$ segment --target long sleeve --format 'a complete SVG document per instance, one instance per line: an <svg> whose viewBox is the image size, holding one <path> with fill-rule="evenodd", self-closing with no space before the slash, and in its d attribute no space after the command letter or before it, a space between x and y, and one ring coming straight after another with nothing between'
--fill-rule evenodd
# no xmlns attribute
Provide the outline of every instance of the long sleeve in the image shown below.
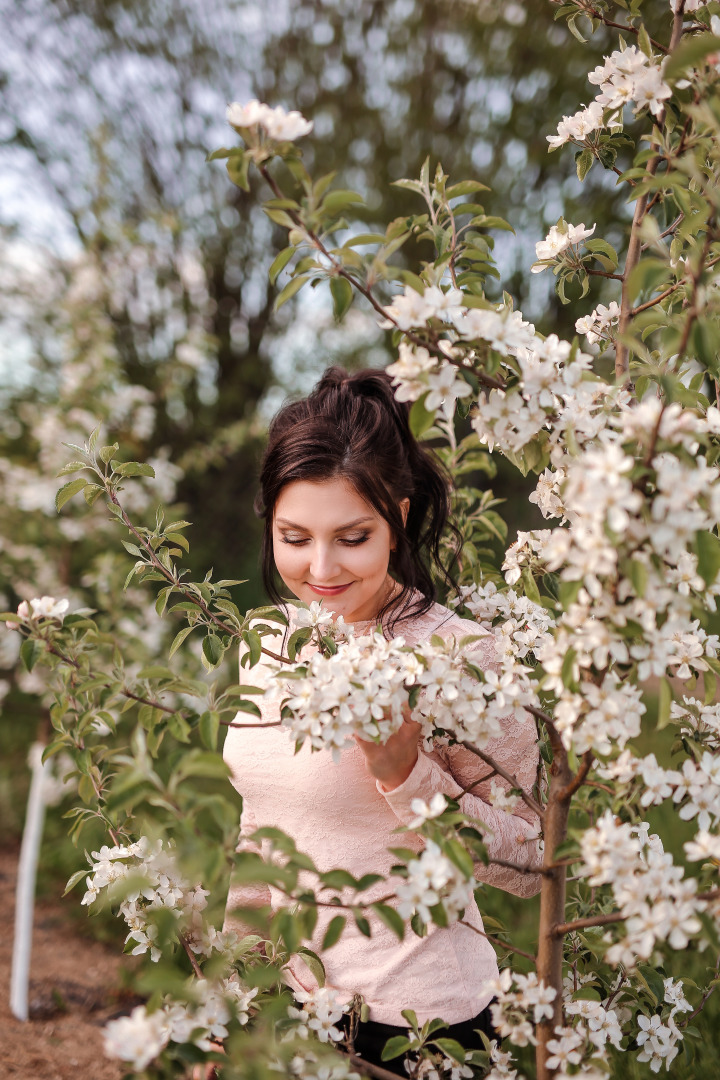
<svg viewBox="0 0 720 1080"><path fill-rule="evenodd" d="M233 931L241 937L256 933L257 929L243 921L239 912L236 915L235 908L258 908L271 904L270 887L266 884L243 883L234 885L231 878L223 927L223 931ZM236 851L247 851L262 854L260 845L248 838L257 827L253 813L243 805L239 838Z"/></svg>
<svg viewBox="0 0 720 1080"><path fill-rule="evenodd" d="M528 870L522 872L503 866L477 864L475 874L477 879L519 896L532 896L540 890L541 875L527 871L539 869L542 859L538 843L539 824L535 813L520 801L512 813L496 808L488 802L493 782L504 791L510 790L511 785L495 774L478 784L478 779L492 772L488 765L465 747L454 745L427 753L419 749L417 763L404 783L391 791L384 791L379 783L377 787L399 820L406 825L417 816L411 809L412 800L419 798L427 802L438 792L458 800L463 812L478 819L487 827L486 842L489 856L511 862ZM539 756L537 747L535 726L529 718L520 723L512 713L502 719L503 736L489 742L485 750L527 793L531 792L536 779ZM489 635L475 643L472 649L476 660L483 669L496 668L493 638ZM463 620L465 633L470 632L467 621ZM462 793L471 787L472 792Z"/></svg>

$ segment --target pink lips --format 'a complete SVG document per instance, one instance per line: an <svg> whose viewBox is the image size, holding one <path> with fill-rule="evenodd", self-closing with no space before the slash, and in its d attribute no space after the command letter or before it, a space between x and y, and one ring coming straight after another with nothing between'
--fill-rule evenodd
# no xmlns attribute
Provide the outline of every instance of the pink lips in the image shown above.
<svg viewBox="0 0 720 1080"><path fill-rule="evenodd" d="M309 583L308 584L312 591L321 596L335 596L339 595L348 589L353 582L348 583L343 585L332 587L319 586Z"/></svg>

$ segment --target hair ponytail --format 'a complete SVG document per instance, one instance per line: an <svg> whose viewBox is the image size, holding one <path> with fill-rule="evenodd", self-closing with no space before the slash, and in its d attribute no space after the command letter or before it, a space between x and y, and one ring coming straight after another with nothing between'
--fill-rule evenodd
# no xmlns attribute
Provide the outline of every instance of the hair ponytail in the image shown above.
<svg viewBox="0 0 720 1080"><path fill-rule="evenodd" d="M262 463L256 512L265 519L262 553L262 569L265 588L276 603L280 598L276 584L272 538L272 520L279 493L290 482L344 478L389 524L394 542L389 568L402 590L379 614L392 626L400 619L425 612L435 600L435 586L431 570L432 565L449 585L453 580L448 569L441 565L440 542L449 520L450 478L434 453L419 443L409 428L409 404L396 400L390 377L383 370L367 369L352 375L338 367L330 367L307 398L283 406L270 425L268 444ZM409 498L408 515L403 523L399 503Z"/></svg>

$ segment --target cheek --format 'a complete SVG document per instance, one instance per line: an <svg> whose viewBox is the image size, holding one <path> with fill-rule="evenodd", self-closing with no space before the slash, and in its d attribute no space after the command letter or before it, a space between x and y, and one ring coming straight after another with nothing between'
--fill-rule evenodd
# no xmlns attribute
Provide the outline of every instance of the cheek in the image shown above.
<svg viewBox="0 0 720 1080"><path fill-rule="evenodd" d="M301 575L307 564L307 557L303 555L305 549L301 547L294 547L278 540L273 543L273 552L276 569L284 580L289 580Z"/></svg>
<svg viewBox="0 0 720 1080"><path fill-rule="evenodd" d="M386 575L390 556L390 544L384 537L375 539L356 549L351 549L352 553L348 565L352 564L363 577L373 577L377 575Z"/></svg>

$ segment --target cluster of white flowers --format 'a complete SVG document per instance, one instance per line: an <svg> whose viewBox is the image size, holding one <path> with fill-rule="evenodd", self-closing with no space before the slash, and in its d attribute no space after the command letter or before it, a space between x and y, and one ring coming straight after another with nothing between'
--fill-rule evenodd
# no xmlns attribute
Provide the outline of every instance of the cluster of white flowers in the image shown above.
<svg viewBox="0 0 720 1080"><path fill-rule="evenodd" d="M665 852L660 837L650 833L646 822L635 826L617 822L610 811L606 811L596 824L584 832L580 842L584 862L583 871L592 886L610 885L619 910L625 921L625 937L610 946L606 953L606 960L613 965L621 964L628 968L634 967L638 960L651 958L657 941L665 942L675 949L685 949L689 939L702 928L697 915L707 906L697 896L696 879L684 879L682 868L674 865L671 855Z"/></svg>
<svg viewBox="0 0 720 1080"><path fill-rule="evenodd" d="M104 1029L104 1050L107 1057L128 1062L138 1071L144 1070L171 1042L179 1044L192 1044L205 1051L213 1049L212 1040L225 1039L229 1033L227 1025L233 1018L243 1025L248 1022L251 1004L259 989L243 987L235 973L219 982L196 980L192 987L193 1004L166 999L164 1006L149 1014L145 1006L137 1006L130 1015L109 1022Z"/></svg>
<svg viewBox="0 0 720 1080"><path fill-rule="evenodd" d="M505 1052L501 1050L497 1041L492 1041L490 1048L490 1054L491 1070L485 1075L485 1080L523 1080L513 1066L513 1057L509 1052Z"/></svg>
<svg viewBox="0 0 720 1080"><path fill-rule="evenodd" d="M336 1026L349 1008L349 1004L343 1001L340 992L326 987L320 987L312 991L294 991L295 1000L301 1004L301 1009L288 1005L288 1016L297 1022L289 1032L289 1036L299 1036L306 1039L311 1036L324 1043L340 1042L344 1037L343 1031Z"/></svg>
<svg viewBox="0 0 720 1080"><path fill-rule="evenodd" d="M702 701L692 697L684 696L682 704L674 701L671 706L671 718L695 736L699 737L710 749L716 751L720 750L720 704L716 703L706 704Z"/></svg>
<svg viewBox="0 0 720 1080"><path fill-rule="evenodd" d="M593 101L590 105L581 109L571 116L564 115L558 126L556 135L546 136L550 149L554 150L569 142L585 142L590 134L603 127L603 107L599 102Z"/></svg>
<svg viewBox="0 0 720 1080"><path fill-rule="evenodd" d="M576 226L569 224L562 219L557 225L551 227L545 239L536 243L536 257L538 261L531 267L531 273L539 273L552 264L570 248L574 257L577 255L577 246L594 233L596 225L588 229L583 223Z"/></svg>
<svg viewBox="0 0 720 1080"><path fill-rule="evenodd" d="M548 609L511 589L500 591L493 582L488 582L483 585L461 586L456 602L469 610L474 618L482 624L491 625L496 641L497 654L501 664L506 657L523 660L535 651L548 637L555 624L552 616Z"/></svg>
<svg viewBox="0 0 720 1080"><path fill-rule="evenodd" d="M52 619L63 621L64 615L70 605L67 599L56 600L50 596L43 596L39 598L34 598L29 601L22 601L19 605L17 611L18 621L6 620L6 627L11 630L17 629L20 623L30 623L37 622L42 619Z"/></svg>
<svg viewBox="0 0 720 1080"><path fill-rule="evenodd" d="M293 141L308 134L313 129L313 123L307 120L296 110L287 111L280 106L273 108L254 99L244 105L236 102L229 104L226 110L226 117L229 124L241 133L249 129L260 128L272 139L278 141Z"/></svg>
<svg viewBox="0 0 720 1080"><path fill-rule="evenodd" d="M484 986L493 993L493 1000L490 1005L493 1026L501 1038L507 1038L517 1046L535 1045L534 1025L553 1017L553 1003L557 995L555 988L547 986L532 972L528 974L517 973L505 968L496 979L490 980Z"/></svg>
<svg viewBox="0 0 720 1080"><path fill-rule="evenodd" d="M546 136L550 149L554 150L569 142L590 145L589 136L606 127L621 127L623 106L635 102L635 113L645 108L657 116L671 93L671 87L663 80L663 64L656 63L635 46L630 46L622 50L616 51L604 59L604 64L597 67L588 76L590 82L601 88L595 100L572 116L564 116L558 125L556 135ZM693 10L686 3L685 11Z"/></svg>
<svg viewBox="0 0 720 1080"><path fill-rule="evenodd" d="M637 1014L636 1021L639 1030L634 1038L640 1049L637 1059L640 1062L649 1062L652 1072L659 1072L664 1063L667 1072L679 1051L677 1044L683 1039L683 1034L674 1020L677 1013L689 1012L692 1008L685 998L683 984L670 978L664 978L664 1004L672 1006L666 1015L661 1016L656 1014L649 1017L642 1014Z"/></svg>
<svg viewBox="0 0 720 1080"><path fill-rule="evenodd" d="M642 714L647 710L642 702L640 689L628 682L621 682L614 672L607 672L600 684L587 680L581 681L578 693L572 693L563 689L554 713L556 726L567 749L573 747L577 753L584 753L587 749L602 755L609 755L617 745L622 751L628 739L636 737L640 734Z"/></svg>
<svg viewBox="0 0 720 1080"><path fill-rule="evenodd" d="M169 909L178 921L178 928L191 949L196 955L208 955L213 951L228 952L237 941L236 934L220 932L207 923L202 914L207 905L208 892L198 885L190 885L182 874L170 850L164 850L161 839L153 843L145 836L131 845L105 846L91 855L91 872L86 879L87 890L81 903L89 906L95 902L103 889L115 886L122 895L118 910L131 930L125 941L135 941L132 955L150 953L152 961L158 961L162 955L157 943L158 931L151 913L161 909ZM127 881L127 889L121 886L122 881Z"/></svg>
<svg viewBox="0 0 720 1080"><path fill-rule="evenodd" d="M452 418L458 399L466 397L472 393L471 388L465 380L458 376L456 367L448 361L437 360L431 357L428 351L422 347L414 349L402 342L399 347L399 360L387 368L396 388L395 395L399 401L414 401L426 393L425 406L430 411L441 409L447 419Z"/></svg>
<svg viewBox="0 0 720 1080"><path fill-rule="evenodd" d="M620 314L619 304L615 301L611 301L609 305L600 304L589 314L577 320L575 326L577 333L585 335L589 344L596 344L599 340L613 341L613 328L617 326Z"/></svg>
<svg viewBox="0 0 720 1080"><path fill-rule="evenodd" d="M466 647L453 641L420 643L410 649L402 637L386 640L380 633L356 637L352 634L340 642L336 652L328 657L318 652L291 669L286 666L275 671L283 698L283 719L299 746L307 740L314 749L331 749L336 759L354 735L384 743L402 724L408 708L408 695L413 686L421 690L410 716L421 724L426 740L439 728L460 740L469 739L480 748L502 734L501 719L512 711L521 722L528 717L524 705L536 705L536 696L525 667L510 658L504 660L501 672L486 670L478 676L467 669L473 662L473 642Z"/></svg>
<svg viewBox="0 0 720 1080"><path fill-rule="evenodd" d="M408 877L397 886L396 893L399 900L398 911L404 920L417 913L423 922L428 923L432 921L431 909L442 902L449 923L461 918L472 898L474 879L467 877L454 862L444 855L439 846L431 840L427 840L423 851L417 859L410 860L407 865Z"/></svg>

